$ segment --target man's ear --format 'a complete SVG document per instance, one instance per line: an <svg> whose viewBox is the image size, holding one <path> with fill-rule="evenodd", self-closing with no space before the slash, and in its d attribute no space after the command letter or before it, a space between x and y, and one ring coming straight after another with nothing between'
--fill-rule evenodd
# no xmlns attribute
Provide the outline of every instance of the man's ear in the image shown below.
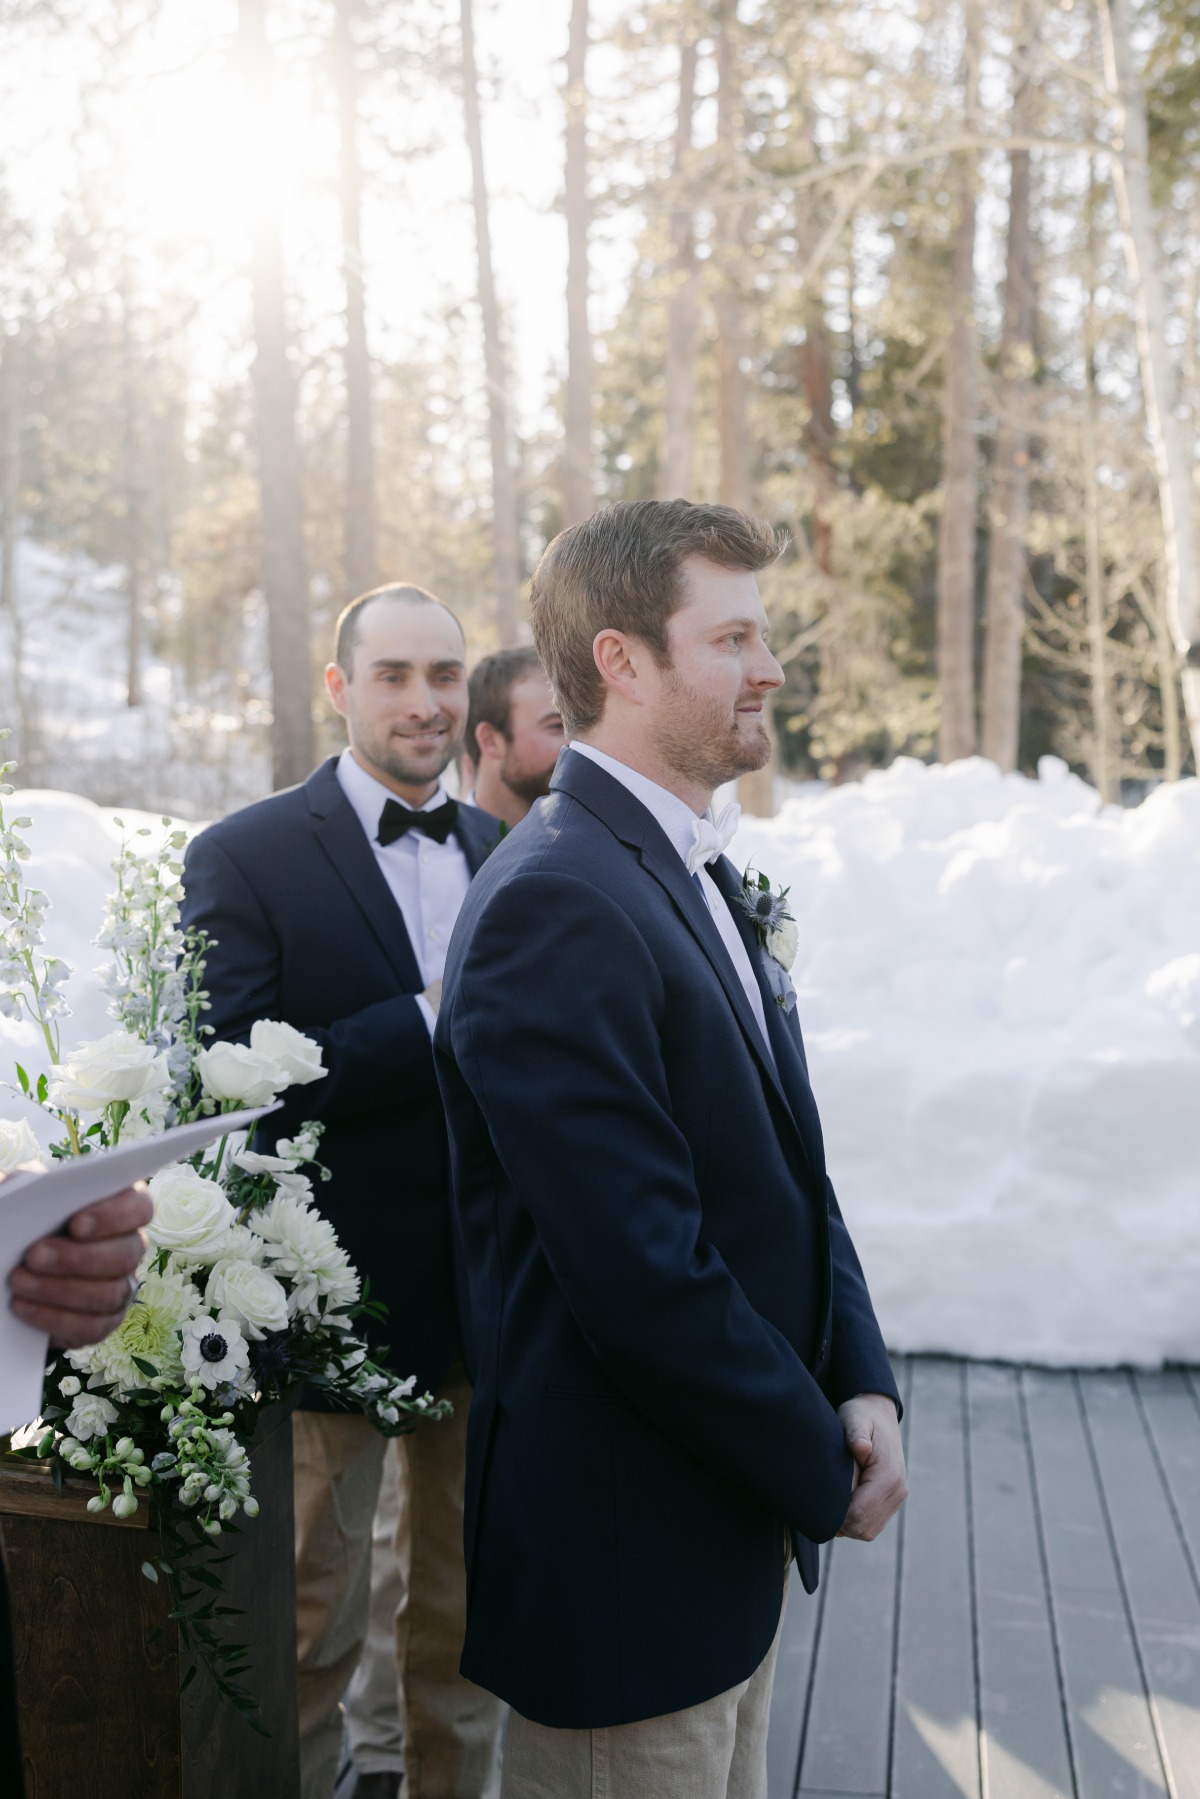
<svg viewBox="0 0 1200 1799"><path fill-rule="evenodd" d="M475 727L475 759L478 763L484 758L502 760L506 750L506 741L503 735L497 728L487 721L481 721Z"/></svg>
<svg viewBox="0 0 1200 1799"><path fill-rule="evenodd" d="M345 717L346 709L345 689L348 683L345 671L335 662L331 662L325 669L325 685L335 712Z"/></svg>
<svg viewBox="0 0 1200 1799"><path fill-rule="evenodd" d="M596 667L607 687L613 688L632 703L640 704L643 697L640 690L639 667L644 646L637 640L616 629L608 628L597 634L593 642L593 655Z"/></svg>

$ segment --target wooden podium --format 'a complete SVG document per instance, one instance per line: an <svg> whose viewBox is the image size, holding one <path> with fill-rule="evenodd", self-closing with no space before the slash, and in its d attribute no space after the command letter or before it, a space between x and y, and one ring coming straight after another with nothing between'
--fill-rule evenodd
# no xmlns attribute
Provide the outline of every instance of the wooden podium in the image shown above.
<svg viewBox="0 0 1200 1799"><path fill-rule="evenodd" d="M266 1409L249 1446L260 1516L216 1540L211 1552L225 1589L217 1602L242 1608L245 1615L222 1621L232 1641L248 1644L250 1669L244 1681L259 1703L258 1718L271 1736L261 1737L237 1711L220 1700L203 1666L179 1693L192 1659L165 1618L170 1604L165 1580L153 1585L141 1572L142 1563L157 1560L158 1542L145 1502L130 1521L85 1510L93 1484L69 1476L60 1497L44 1466L9 1457L0 1461L0 1534L11 1593L17 1690L28 1799L296 1799L299 1791L290 1405Z"/></svg>

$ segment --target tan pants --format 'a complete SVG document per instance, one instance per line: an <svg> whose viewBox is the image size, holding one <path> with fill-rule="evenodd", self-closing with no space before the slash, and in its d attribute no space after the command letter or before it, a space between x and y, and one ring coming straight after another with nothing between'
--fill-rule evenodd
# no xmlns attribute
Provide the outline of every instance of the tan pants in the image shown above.
<svg viewBox="0 0 1200 1799"><path fill-rule="evenodd" d="M782 1624L764 1660L748 1680L699 1705L630 1725L590 1730L550 1729L511 1713L504 1759L501 1799L767 1799L766 1744L772 1686Z"/></svg>
<svg viewBox="0 0 1200 1799"><path fill-rule="evenodd" d="M395 1620L395 1670L403 1735L406 1799L493 1799L498 1789L498 1758L504 1711L499 1702L457 1673L465 1625L465 1576L462 1547L463 1469L470 1390L458 1370L441 1390L456 1406L453 1420L424 1426L395 1442L396 1524L394 1547L399 1583ZM362 1416L302 1412L294 1414L298 1659L302 1799L331 1799L341 1750L342 1714L339 1702L348 1691L367 1635L370 1605L372 1531L387 1446ZM358 1770L367 1773L400 1765L393 1758Z"/></svg>

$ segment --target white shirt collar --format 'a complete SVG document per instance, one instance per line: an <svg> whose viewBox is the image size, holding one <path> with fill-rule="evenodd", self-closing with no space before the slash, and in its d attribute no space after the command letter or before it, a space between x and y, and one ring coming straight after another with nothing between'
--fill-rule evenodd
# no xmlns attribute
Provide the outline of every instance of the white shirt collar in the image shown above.
<svg viewBox="0 0 1200 1799"><path fill-rule="evenodd" d="M617 780L649 810L685 864L695 841L695 828L699 816L712 820L711 808L699 815L678 796L622 762L589 744L571 741L570 749L594 762Z"/></svg>
<svg viewBox="0 0 1200 1799"><path fill-rule="evenodd" d="M440 779L434 794L419 808L414 808L364 769L348 746L339 756L336 773L339 783L356 814L370 843L375 845L385 804L389 799L409 810L429 811L444 803L448 796Z"/></svg>

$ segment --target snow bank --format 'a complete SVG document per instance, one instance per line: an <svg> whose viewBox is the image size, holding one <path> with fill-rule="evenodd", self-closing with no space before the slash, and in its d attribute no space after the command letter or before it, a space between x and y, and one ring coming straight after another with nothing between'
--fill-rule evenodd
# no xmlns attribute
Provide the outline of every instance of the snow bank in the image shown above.
<svg viewBox="0 0 1200 1799"><path fill-rule="evenodd" d="M895 1347L1081 1365L1200 1359L1200 781L1158 790L1137 810L1102 809L1095 793L1049 758L1035 782L972 760L941 770L905 760L861 783L792 798L774 821L745 820L730 853L789 886L802 941L794 975L834 1178L864 1258L890 1341ZM51 945L75 964L66 1045L110 1029L94 970L96 936L119 833L110 812L69 794L32 790L12 801L12 816L31 815L32 879L51 895ZM31 1032L0 1019L0 1075L19 1048L42 1067ZM20 1101L0 1094L0 1112L17 1116ZM121 810L128 826L159 821Z"/></svg>
<svg viewBox="0 0 1200 1799"><path fill-rule="evenodd" d="M730 853L787 885L802 939L794 975L833 1177L858 1242L891 1345L1072 1365L1200 1359L1200 781L1159 788L1135 811L1108 808L1057 759L1044 758L1036 782L977 759L938 769L905 759L859 783L790 800L775 820L745 819Z"/></svg>

